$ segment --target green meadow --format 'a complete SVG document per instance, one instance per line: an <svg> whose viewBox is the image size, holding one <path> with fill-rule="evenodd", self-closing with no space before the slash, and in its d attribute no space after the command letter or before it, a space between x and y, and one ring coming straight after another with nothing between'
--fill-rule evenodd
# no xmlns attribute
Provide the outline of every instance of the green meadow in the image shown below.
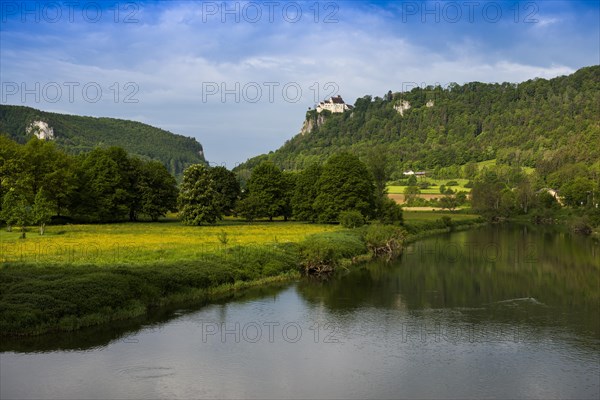
<svg viewBox="0 0 600 400"><path fill-rule="evenodd" d="M470 192L472 189L463 187L470 181L467 179L458 178L456 179L437 179L427 178L423 180L433 185L426 189L420 189L421 194L440 194L439 186L443 185L450 188L455 191L461 191ZM387 186L389 194L404 194L405 186L401 186L391 185ZM446 184L451 181L454 181L458 183L458 186L447 186ZM418 182L421 182L421 179L419 178Z"/></svg>
<svg viewBox="0 0 600 400"><path fill-rule="evenodd" d="M431 186L426 189L420 189L421 194L439 195L440 191L439 189L441 185L448 187L455 191L464 191L470 194L471 188L464 187L469 181L469 179L459 178L455 178L435 179L428 177L423 178L418 178L417 182L427 181ZM489 168L495 166L497 161L496 159L489 160L478 162L476 164L479 171L485 168ZM388 185L387 188L389 194L404 194L406 186ZM535 171L535 168L529 167L521 167L524 172L529 175ZM458 186L448 186L447 183L451 181L458 183Z"/></svg>

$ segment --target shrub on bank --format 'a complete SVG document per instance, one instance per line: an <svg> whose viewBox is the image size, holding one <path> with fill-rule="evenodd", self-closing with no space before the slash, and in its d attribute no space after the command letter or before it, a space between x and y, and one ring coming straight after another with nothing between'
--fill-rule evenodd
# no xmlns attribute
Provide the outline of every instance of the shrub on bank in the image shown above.
<svg viewBox="0 0 600 400"><path fill-rule="evenodd" d="M339 232L337 233L326 233L313 235L304 240L300 245L300 258L302 261L302 266L305 273L314 273L318 274L332 272L337 264L343 259L348 259L366 253L366 247L359 235L345 232Z"/></svg>
<svg viewBox="0 0 600 400"><path fill-rule="evenodd" d="M394 225L403 223L403 211L400 205L390 198L386 197L382 201L380 214L379 219L382 224Z"/></svg>
<svg viewBox="0 0 600 400"><path fill-rule="evenodd" d="M406 231L402 228L396 226L388 225L375 224L370 226L369 226L365 233L364 239L368 249L376 256L386 255L391 257L401 251L403 242L406 236Z"/></svg>
<svg viewBox="0 0 600 400"><path fill-rule="evenodd" d="M578 217L573 220L570 224L570 229L575 233L583 235L591 235L593 230L589 223L589 222L588 218L584 217Z"/></svg>
<svg viewBox="0 0 600 400"><path fill-rule="evenodd" d="M339 215L340 224L345 228L357 228L363 226L365 222L364 216L359 211L353 210L348 211L342 211Z"/></svg>

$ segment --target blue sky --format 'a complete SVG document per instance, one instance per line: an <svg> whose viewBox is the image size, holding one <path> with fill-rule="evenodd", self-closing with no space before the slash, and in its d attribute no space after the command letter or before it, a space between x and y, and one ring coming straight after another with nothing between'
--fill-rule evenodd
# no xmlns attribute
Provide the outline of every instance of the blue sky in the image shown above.
<svg viewBox="0 0 600 400"><path fill-rule="evenodd" d="M197 139L203 144L208 161L231 168L250 157L274 150L299 131L306 110L327 95L340 94L349 103L366 94L381 96L389 90L399 91L412 86L470 82L517 82L537 77L548 78L571 73L584 66L600 64L600 1L455 1L387 1L383 2L323 1L298 2L276 1L203 1L119 2L79 1L75 7L72 3L0 1L0 72L2 104L26 105L49 111L137 120Z"/></svg>

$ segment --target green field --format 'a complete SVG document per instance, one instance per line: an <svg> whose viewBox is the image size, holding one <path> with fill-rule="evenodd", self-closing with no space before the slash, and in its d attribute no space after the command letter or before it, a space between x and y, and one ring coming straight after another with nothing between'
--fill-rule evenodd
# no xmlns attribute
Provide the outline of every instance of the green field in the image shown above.
<svg viewBox="0 0 600 400"><path fill-rule="evenodd" d="M0 262L19 262L53 264L89 264L102 265L118 263L137 264L194 260L204 254L222 250L227 247L239 245L264 245L300 241L310 234L339 230L337 225L322 225L293 222L258 222L250 223L228 220L217 225L196 227L183 225L177 221L170 221L158 223L123 223L92 225L74 225L48 226L45 236L40 236L35 227L29 227L26 240L19 239L20 234L16 229L9 233L4 229L0 231Z"/></svg>
<svg viewBox="0 0 600 400"><path fill-rule="evenodd" d="M248 223L230 219L213 226L185 226L177 221L168 221L157 223L148 223L144 222L91 225L64 225L47 227L45 235L40 236L35 227L29 227L26 240L20 239L20 233L16 228L11 233L0 229L0 266L5 263L31 263L41 265L138 265L194 261L202 258L207 254L218 253L235 246L255 246L297 243L313 234L338 231L343 229L338 225L327 225L280 221ZM433 221L447 215L456 221L474 219L476 215L446 212L412 211L404 210L404 218L406 223Z"/></svg>
<svg viewBox="0 0 600 400"><path fill-rule="evenodd" d="M480 170L485 167L488 167L495 166L497 161L496 159L493 159L484 161L477 163L478 169ZM536 169L532 167L522 166L524 167L521 167L525 173L529 175L533 173Z"/></svg>
<svg viewBox="0 0 600 400"><path fill-rule="evenodd" d="M487 160L479 162L476 163L479 170L480 170L485 167L489 167L497 165L496 164L497 159L490 159L492 160Z"/></svg>
<svg viewBox="0 0 600 400"><path fill-rule="evenodd" d="M426 189L420 189L422 194L433 194L437 195L440 194L439 188L441 185L445 185L450 181L456 181L460 186L451 186L450 188L455 191L464 191L470 193L472 188L465 188L464 185L468 183L469 179L457 178L435 179L427 177L423 180L428 182L433 185ZM407 186L388 185L387 188L389 194L404 194L404 190ZM492 159L490 160L482 161L476 163L479 171L486 167L491 167L496 165L496 159ZM529 175L535 172L535 168L529 167L522 167L524 172ZM422 179L418 177L418 182L422 182Z"/></svg>
<svg viewBox="0 0 600 400"><path fill-rule="evenodd" d="M460 186L450 186L451 189L455 191L461 191L470 192L471 190L470 188L466 188L463 186L470 181L467 179L458 178L452 179L437 179L427 178L424 180L434 185L426 189L420 189L422 194L441 194L439 189L440 185L446 185L447 182L453 181L457 182ZM407 186L399 186L391 185L387 187L389 194L404 194L404 190ZM420 183L421 179L418 180Z"/></svg>

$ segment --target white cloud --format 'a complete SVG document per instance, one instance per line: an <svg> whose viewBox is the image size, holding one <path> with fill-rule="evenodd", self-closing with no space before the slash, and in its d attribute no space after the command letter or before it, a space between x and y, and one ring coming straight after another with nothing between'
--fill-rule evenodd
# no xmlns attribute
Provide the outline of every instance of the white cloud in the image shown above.
<svg viewBox="0 0 600 400"><path fill-rule="evenodd" d="M542 28L540 27L544 27L558 23L561 21L559 18L547 17L549 18L537 18L537 21L536 26Z"/></svg>

